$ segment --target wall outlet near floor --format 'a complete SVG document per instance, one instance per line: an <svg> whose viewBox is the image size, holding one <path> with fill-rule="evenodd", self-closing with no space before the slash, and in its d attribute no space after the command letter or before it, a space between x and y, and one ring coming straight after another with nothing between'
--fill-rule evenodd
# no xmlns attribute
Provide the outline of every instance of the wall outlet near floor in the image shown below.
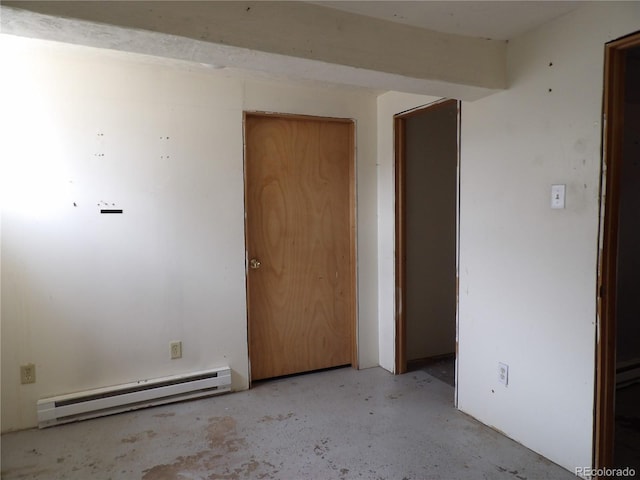
<svg viewBox="0 0 640 480"><path fill-rule="evenodd" d="M182 345L181 341L174 341L176 342L171 342L170 345L171 359L178 359L182 357Z"/></svg>
<svg viewBox="0 0 640 480"><path fill-rule="evenodd" d="M36 370L34 364L20 365L20 372L21 384L30 384L36 382Z"/></svg>
<svg viewBox="0 0 640 480"><path fill-rule="evenodd" d="M509 369L508 365L503 363L499 363L498 366L498 378L499 382L505 385L505 386L508 385L508 377Z"/></svg>

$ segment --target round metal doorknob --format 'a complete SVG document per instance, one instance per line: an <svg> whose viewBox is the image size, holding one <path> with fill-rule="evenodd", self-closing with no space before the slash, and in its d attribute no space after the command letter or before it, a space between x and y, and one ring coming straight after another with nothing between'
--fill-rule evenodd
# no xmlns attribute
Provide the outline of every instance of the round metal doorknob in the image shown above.
<svg viewBox="0 0 640 480"><path fill-rule="evenodd" d="M257 258L256 260L255 258L250 260L250 268L253 269L259 269L261 265L261 263Z"/></svg>

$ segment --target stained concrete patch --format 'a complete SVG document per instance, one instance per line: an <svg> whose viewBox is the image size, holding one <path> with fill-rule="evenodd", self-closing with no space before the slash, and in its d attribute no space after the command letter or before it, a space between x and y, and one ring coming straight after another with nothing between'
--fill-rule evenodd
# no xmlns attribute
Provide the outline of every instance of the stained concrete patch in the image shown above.
<svg viewBox="0 0 640 480"><path fill-rule="evenodd" d="M237 433L237 421L232 417L227 416L223 417L210 417L205 430L209 448L193 455L177 457L174 462L155 466L143 472L142 480L171 480L183 478L194 478L212 480L237 480L241 478L253 478L272 479L279 472L273 464L256 459L254 455L250 456L248 461L241 461L246 457L247 441Z"/></svg>
<svg viewBox="0 0 640 480"><path fill-rule="evenodd" d="M290 412L286 415L282 414L280 414L275 417L271 416L272 415L267 415L263 417L258 421L261 423L267 423L275 421L283 421L291 418L295 416L294 412Z"/></svg>
<svg viewBox="0 0 640 480"><path fill-rule="evenodd" d="M12 469L5 469L1 470L0 474L0 478L16 478L20 479L25 478L39 478L37 477L46 478L50 478L51 470L47 468L42 469L38 469L34 466L28 466L20 468Z"/></svg>
<svg viewBox="0 0 640 480"><path fill-rule="evenodd" d="M211 449L224 449L226 453L236 452L243 447L247 445L244 439L237 436L236 428L237 422L233 417L213 417L209 419L209 425L207 429L207 436Z"/></svg>
<svg viewBox="0 0 640 480"><path fill-rule="evenodd" d="M146 435L147 438L150 439L156 436L157 434L155 431L151 430L146 430L146 431L126 437L121 440L122 443L134 443L138 442L141 438L142 435Z"/></svg>
<svg viewBox="0 0 640 480"><path fill-rule="evenodd" d="M180 472L186 472L206 471L213 469L214 465L210 462L214 460L214 457L204 459L208 452L204 451L194 455L183 457L179 457L171 464L158 465L143 472L142 480L174 480L180 478ZM223 455L218 455L219 459Z"/></svg>
<svg viewBox="0 0 640 480"><path fill-rule="evenodd" d="M168 413L164 413L154 414L153 417L160 418L166 418L175 416L175 412L166 412Z"/></svg>
<svg viewBox="0 0 640 480"><path fill-rule="evenodd" d="M330 449L328 445L330 440L331 439L325 438L321 440L321 444L316 444L314 448L314 453L322 458L326 458L324 456Z"/></svg>
<svg viewBox="0 0 640 480"><path fill-rule="evenodd" d="M277 479L278 471L274 465L268 462L256 460L254 456L250 457L249 461L241 463L235 468L230 467L233 463L226 456L206 451L202 451L195 455L183 457L178 457L174 463L165 465L158 465L146 471L141 480L174 480L184 478L192 478L212 480L238 480L242 478Z"/></svg>

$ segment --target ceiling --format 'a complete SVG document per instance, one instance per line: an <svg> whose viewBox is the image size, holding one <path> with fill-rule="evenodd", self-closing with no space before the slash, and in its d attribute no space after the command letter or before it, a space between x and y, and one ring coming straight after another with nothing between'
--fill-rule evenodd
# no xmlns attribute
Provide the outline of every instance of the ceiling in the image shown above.
<svg viewBox="0 0 640 480"><path fill-rule="evenodd" d="M353 1L346 0L342 1L315 1L311 3L344 11L445 33L451 33L475 37L508 40L577 8L587 2L579 1L479 1L459 1L455 0L443 1Z"/></svg>

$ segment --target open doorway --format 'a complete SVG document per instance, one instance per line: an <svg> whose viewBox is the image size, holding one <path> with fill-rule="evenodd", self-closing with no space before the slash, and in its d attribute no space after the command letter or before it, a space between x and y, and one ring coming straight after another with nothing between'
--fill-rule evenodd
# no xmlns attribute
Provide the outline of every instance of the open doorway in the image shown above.
<svg viewBox="0 0 640 480"><path fill-rule="evenodd" d="M604 115L606 120L605 135L603 194L603 231L599 311L600 319L600 336L597 346L597 365L595 467L632 468L640 472L640 296L637 291L640 268L640 189L640 32L606 45Z"/></svg>
<svg viewBox="0 0 640 480"><path fill-rule="evenodd" d="M458 186L459 144L459 102L455 100L444 100L428 106L395 116L396 187L396 372L401 373L423 367L432 374L453 385L455 381L457 294Z"/></svg>

